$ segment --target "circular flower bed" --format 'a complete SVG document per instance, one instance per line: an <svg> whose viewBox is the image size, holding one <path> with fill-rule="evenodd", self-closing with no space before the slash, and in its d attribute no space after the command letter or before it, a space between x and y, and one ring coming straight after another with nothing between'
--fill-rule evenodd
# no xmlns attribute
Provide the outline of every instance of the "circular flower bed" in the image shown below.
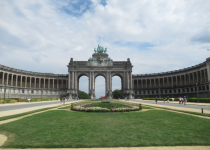
<svg viewBox="0 0 210 150"><path fill-rule="evenodd" d="M108 102L108 100L104 100L104 101L88 104L77 105L76 103L72 103L71 106L71 110L76 111L93 112L122 112L139 111L141 109L140 106L131 106L123 104L117 103L113 103L109 100Z"/></svg>

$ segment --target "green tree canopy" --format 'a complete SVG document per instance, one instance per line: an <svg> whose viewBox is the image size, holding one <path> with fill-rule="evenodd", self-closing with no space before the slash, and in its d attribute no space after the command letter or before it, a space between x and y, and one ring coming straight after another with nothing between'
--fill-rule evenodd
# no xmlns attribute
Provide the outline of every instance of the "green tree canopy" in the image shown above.
<svg viewBox="0 0 210 150"><path fill-rule="evenodd" d="M121 97L121 90L115 89L117 90L115 90L112 92L114 100L115 99L117 99Z"/></svg>
<svg viewBox="0 0 210 150"><path fill-rule="evenodd" d="M88 99L88 94L83 91L80 91L79 89L79 98L82 99Z"/></svg>

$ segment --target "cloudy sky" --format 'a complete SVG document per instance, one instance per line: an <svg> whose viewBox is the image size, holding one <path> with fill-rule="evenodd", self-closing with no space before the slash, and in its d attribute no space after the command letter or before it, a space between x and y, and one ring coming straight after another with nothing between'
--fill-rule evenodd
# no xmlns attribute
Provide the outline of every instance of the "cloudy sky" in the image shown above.
<svg viewBox="0 0 210 150"><path fill-rule="evenodd" d="M133 65L133 74L155 73L176 70L195 65L204 62L206 58L210 56L210 51L206 51L210 48L210 0L104 0L8 0L0 0L0 64L14 68L31 71L61 74L67 74L67 65L71 57L78 61L86 61L92 55L94 48L99 44L107 48L109 56L115 61L126 61L129 57ZM104 95L104 85L105 79L99 76L96 80L96 89L97 97ZM86 76L80 79L80 89L87 92L88 88ZM113 89L120 88L121 84L119 77L113 78Z"/></svg>

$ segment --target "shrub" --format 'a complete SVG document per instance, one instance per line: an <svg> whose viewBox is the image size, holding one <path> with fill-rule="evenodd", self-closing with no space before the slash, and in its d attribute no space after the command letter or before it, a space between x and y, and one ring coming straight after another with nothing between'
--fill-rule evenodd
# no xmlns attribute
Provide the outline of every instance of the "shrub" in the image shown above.
<svg viewBox="0 0 210 150"><path fill-rule="evenodd" d="M87 112L94 112L94 110L92 109L87 109Z"/></svg>

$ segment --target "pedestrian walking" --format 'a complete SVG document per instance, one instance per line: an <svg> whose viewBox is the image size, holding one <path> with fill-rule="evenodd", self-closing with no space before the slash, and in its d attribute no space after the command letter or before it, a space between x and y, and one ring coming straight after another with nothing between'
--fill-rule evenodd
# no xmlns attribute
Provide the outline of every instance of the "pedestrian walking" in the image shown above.
<svg viewBox="0 0 210 150"><path fill-rule="evenodd" d="M183 101L184 99L184 106L186 104L187 100L185 96L184 95Z"/></svg>
<svg viewBox="0 0 210 150"><path fill-rule="evenodd" d="M157 105L157 96L155 100L156 102Z"/></svg>
<svg viewBox="0 0 210 150"><path fill-rule="evenodd" d="M62 104L62 99L59 99L61 106Z"/></svg>
<svg viewBox="0 0 210 150"><path fill-rule="evenodd" d="M179 104L181 103L181 97L178 98Z"/></svg>
<svg viewBox="0 0 210 150"><path fill-rule="evenodd" d="M174 98L172 98L173 103L174 102Z"/></svg>
<svg viewBox="0 0 210 150"><path fill-rule="evenodd" d="M30 98L29 97L28 102L30 102Z"/></svg>
<svg viewBox="0 0 210 150"><path fill-rule="evenodd" d="M65 97L63 97L63 104L65 104Z"/></svg>
<svg viewBox="0 0 210 150"><path fill-rule="evenodd" d="M164 100L164 104L165 102L165 96L163 100Z"/></svg>
<svg viewBox="0 0 210 150"><path fill-rule="evenodd" d="M169 96L167 96L167 103L169 103Z"/></svg>

